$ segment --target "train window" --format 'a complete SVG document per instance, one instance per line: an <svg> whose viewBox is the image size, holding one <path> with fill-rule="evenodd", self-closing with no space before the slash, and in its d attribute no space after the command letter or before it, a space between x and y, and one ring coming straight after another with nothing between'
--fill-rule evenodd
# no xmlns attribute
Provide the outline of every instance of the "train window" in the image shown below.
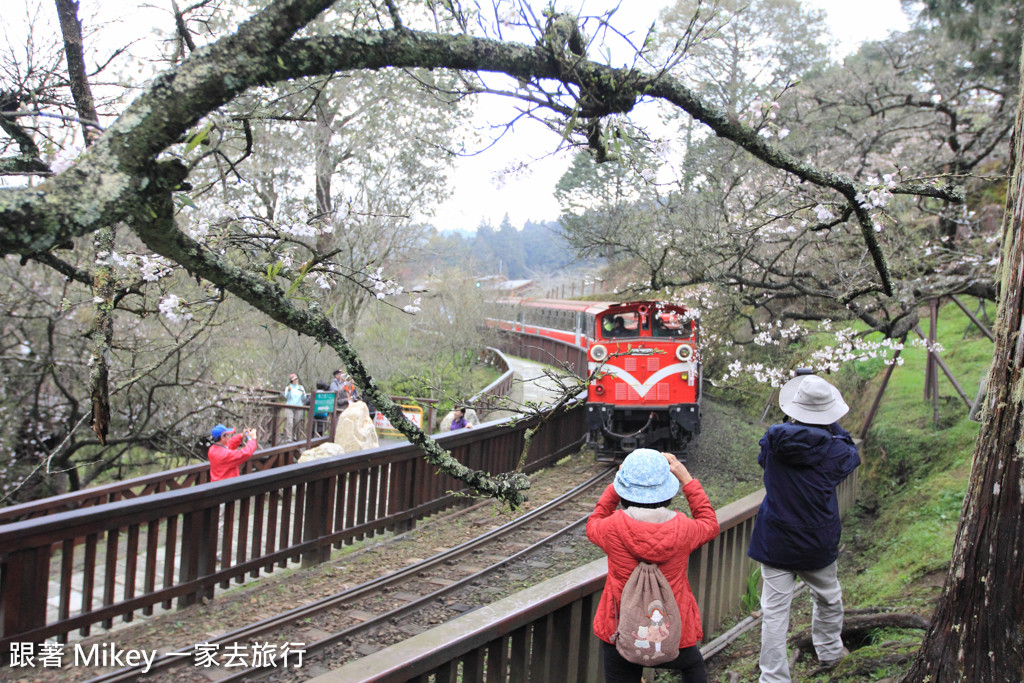
<svg viewBox="0 0 1024 683"><path fill-rule="evenodd" d="M657 311L653 317L653 321L652 336L659 337L674 337L687 338L691 337L692 322L684 319L677 311Z"/></svg>
<svg viewBox="0 0 1024 683"><path fill-rule="evenodd" d="M607 314L601 318L602 338L622 338L635 337L639 336L639 320L637 314L633 312L621 312L617 313Z"/></svg>

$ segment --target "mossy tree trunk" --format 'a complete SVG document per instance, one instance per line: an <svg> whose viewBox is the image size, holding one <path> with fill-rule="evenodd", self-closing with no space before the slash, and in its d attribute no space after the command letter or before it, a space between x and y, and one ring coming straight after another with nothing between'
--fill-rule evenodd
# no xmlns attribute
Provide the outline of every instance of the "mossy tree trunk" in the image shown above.
<svg viewBox="0 0 1024 683"><path fill-rule="evenodd" d="M940 683L962 681L993 683L1019 683L1024 680L1024 498L1024 444L1021 440L1024 417L1024 337L1022 327L1024 319L1024 98L1018 104L1012 155L1013 170L1004 217L1000 278L1000 302L997 315L995 357L988 377L982 427L977 444L950 568L936 613L915 663L904 679L904 683Z"/></svg>

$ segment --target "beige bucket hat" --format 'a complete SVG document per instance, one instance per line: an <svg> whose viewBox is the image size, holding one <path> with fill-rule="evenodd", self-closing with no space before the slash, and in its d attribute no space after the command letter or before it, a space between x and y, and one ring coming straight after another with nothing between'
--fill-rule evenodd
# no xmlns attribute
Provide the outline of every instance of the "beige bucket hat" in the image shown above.
<svg viewBox="0 0 1024 683"><path fill-rule="evenodd" d="M815 375L801 375L790 380L780 390L779 404L783 412L795 420L808 424L827 425L837 421L846 414L849 410L838 389L825 380Z"/></svg>

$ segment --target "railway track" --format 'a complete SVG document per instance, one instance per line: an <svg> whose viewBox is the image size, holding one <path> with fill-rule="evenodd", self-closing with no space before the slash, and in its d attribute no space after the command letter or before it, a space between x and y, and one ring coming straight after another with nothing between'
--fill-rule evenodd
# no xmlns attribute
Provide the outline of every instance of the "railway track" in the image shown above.
<svg viewBox="0 0 1024 683"><path fill-rule="evenodd" d="M294 609L245 626L201 643L158 656L144 673L142 665L125 668L90 679L89 683L139 680L143 675L147 681L209 681L208 672L215 671L217 681L267 680L300 682L495 600L500 594L518 591L532 574L546 566L544 559L535 559L547 552L567 552L565 545L570 536L582 537L584 524L612 471L607 469L540 507L457 546L401 569ZM280 643L288 648L283 654L292 658L282 665ZM268 658L270 643L278 657Z"/></svg>

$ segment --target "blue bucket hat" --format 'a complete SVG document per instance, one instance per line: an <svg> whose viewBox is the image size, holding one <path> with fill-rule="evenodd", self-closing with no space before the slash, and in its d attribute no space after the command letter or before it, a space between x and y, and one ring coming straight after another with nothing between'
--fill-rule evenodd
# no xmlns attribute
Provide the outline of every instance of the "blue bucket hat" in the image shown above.
<svg viewBox="0 0 1024 683"><path fill-rule="evenodd" d="M631 502L646 504L659 503L671 499L679 490L679 481L671 472L667 459L658 451L646 448L641 448L635 450L626 457L615 477L613 485L615 490L621 498Z"/></svg>
<svg viewBox="0 0 1024 683"><path fill-rule="evenodd" d="M231 433L235 431L234 428L229 428L222 424L218 424L213 427L211 431L211 435L214 441L218 440L226 433Z"/></svg>

